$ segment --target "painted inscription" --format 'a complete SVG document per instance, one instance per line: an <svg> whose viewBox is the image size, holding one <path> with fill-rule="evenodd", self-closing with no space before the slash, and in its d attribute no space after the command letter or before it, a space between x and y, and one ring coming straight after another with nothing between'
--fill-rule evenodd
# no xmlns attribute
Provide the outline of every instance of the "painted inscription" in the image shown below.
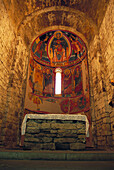
<svg viewBox="0 0 114 170"><path fill-rule="evenodd" d="M52 6L56 6L67 5L72 6L73 5L77 5L81 3L83 1L81 0L68 0L70 1L66 0L39 0L41 8L42 7L43 8ZM36 2L37 6L39 5L38 2Z"/></svg>

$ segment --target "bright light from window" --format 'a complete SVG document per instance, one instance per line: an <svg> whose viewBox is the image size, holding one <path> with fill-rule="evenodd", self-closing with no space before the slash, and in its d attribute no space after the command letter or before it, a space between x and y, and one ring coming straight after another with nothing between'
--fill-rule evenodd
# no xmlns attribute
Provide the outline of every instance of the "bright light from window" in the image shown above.
<svg viewBox="0 0 114 170"><path fill-rule="evenodd" d="M54 71L56 72L55 83L55 94L61 94L61 74L62 70L58 68Z"/></svg>

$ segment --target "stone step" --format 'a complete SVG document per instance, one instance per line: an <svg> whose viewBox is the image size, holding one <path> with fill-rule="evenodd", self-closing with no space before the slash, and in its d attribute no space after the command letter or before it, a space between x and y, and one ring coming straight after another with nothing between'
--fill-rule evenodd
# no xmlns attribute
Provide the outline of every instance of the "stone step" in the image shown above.
<svg viewBox="0 0 114 170"><path fill-rule="evenodd" d="M53 160L62 161L114 161L114 151L37 151L19 150L1 150L0 153L0 159L5 160L48 160L55 161Z"/></svg>

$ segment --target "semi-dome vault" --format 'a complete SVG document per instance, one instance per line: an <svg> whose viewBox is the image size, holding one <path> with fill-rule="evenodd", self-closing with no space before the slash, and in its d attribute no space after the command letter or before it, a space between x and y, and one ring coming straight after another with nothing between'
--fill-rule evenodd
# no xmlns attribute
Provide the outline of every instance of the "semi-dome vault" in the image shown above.
<svg viewBox="0 0 114 170"><path fill-rule="evenodd" d="M67 31L55 30L57 31L52 30L54 31L49 31L37 37L32 44L31 49L31 54L34 60L39 63L46 66L55 67L68 67L72 65L75 65L81 62L87 55L87 51L86 47L84 43L79 37L72 33Z"/></svg>

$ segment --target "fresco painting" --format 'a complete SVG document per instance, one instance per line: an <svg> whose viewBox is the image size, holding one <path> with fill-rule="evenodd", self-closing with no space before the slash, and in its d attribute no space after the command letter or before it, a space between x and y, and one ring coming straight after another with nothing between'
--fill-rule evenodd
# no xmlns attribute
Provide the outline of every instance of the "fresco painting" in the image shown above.
<svg viewBox="0 0 114 170"><path fill-rule="evenodd" d="M70 67L69 69L65 69L63 72L63 81L64 87L63 94L64 98L65 96L67 97L71 97L81 95L83 92L83 85L82 74L81 65L79 64L78 66L74 67ZM70 95L70 96L68 95L69 93Z"/></svg>
<svg viewBox="0 0 114 170"><path fill-rule="evenodd" d="M61 31L56 31L50 39L48 47L48 54L51 61L51 66L55 66L56 64L56 66L61 64L62 65L68 65L68 57L70 56L71 50L70 43L67 37L64 35L63 34Z"/></svg>
<svg viewBox="0 0 114 170"><path fill-rule="evenodd" d="M36 65L35 65L33 78L34 82L34 93L40 95L42 95L43 86L42 88L43 80L43 75L41 66L38 64Z"/></svg>
<svg viewBox="0 0 114 170"><path fill-rule="evenodd" d="M48 68L44 70L43 75L44 73L43 87L43 95L47 95L45 96L50 97L53 95L53 90L54 92L53 87L53 71L50 69Z"/></svg>
<svg viewBox="0 0 114 170"><path fill-rule="evenodd" d="M82 78L81 65L77 65L79 66L76 66L74 73L74 77L75 91L76 96L77 95L81 95L83 92L82 82Z"/></svg>
<svg viewBox="0 0 114 170"><path fill-rule="evenodd" d="M77 108L77 100L75 99L71 99L70 102L70 111L68 112L72 113L70 112L75 112L75 108ZM79 111L78 109L77 111Z"/></svg>
<svg viewBox="0 0 114 170"><path fill-rule="evenodd" d="M44 65L45 65L53 67L57 67L59 66L64 67L74 65L80 62L85 58L86 54L86 47L84 43L79 37L72 33L67 31L57 30L55 31L50 31L43 34L38 37L37 38L32 44L31 53L35 61Z"/></svg>
<svg viewBox="0 0 114 170"><path fill-rule="evenodd" d="M37 105L37 111L41 110L40 109L40 104L44 102L43 101L42 98L38 96L33 93L29 92L28 95L28 96L31 101L32 102Z"/></svg>
<svg viewBox="0 0 114 170"><path fill-rule="evenodd" d="M29 84L32 89L32 91L33 93L38 95L42 95L43 85L43 77L42 66L40 64L36 64L32 58L30 61L30 67L29 71L30 69L29 75L30 73L29 80Z"/></svg>
<svg viewBox="0 0 114 170"><path fill-rule="evenodd" d="M48 58L46 56L47 54L47 47L48 37L49 39L48 35L45 34L41 36L37 38L37 39L34 43L32 47L33 54L35 55L42 60L44 59L45 61L46 59L47 58L47 61L50 62Z"/></svg>
<svg viewBox="0 0 114 170"><path fill-rule="evenodd" d="M45 100L52 103L56 103L56 99L52 98L48 98L48 99Z"/></svg>
<svg viewBox="0 0 114 170"><path fill-rule="evenodd" d="M85 51L85 48L79 39L79 38L71 34L69 37L71 44L72 53L70 58L69 61L73 61L79 59L77 60L82 61L82 58L81 57Z"/></svg>
<svg viewBox="0 0 114 170"><path fill-rule="evenodd" d="M78 103L78 108L82 109L85 108L86 104L86 98L83 96L79 98Z"/></svg>
<svg viewBox="0 0 114 170"><path fill-rule="evenodd" d="M61 109L63 113L69 113L69 99L65 99L67 100L63 100L60 104Z"/></svg>
<svg viewBox="0 0 114 170"><path fill-rule="evenodd" d="M72 94L72 74L70 69L65 69L63 73L64 77L63 75L63 84L64 88L63 92L63 96L67 96L68 94Z"/></svg>
<svg viewBox="0 0 114 170"><path fill-rule="evenodd" d="M72 114L81 112L89 109L89 104L90 106L89 100L86 99L86 96L83 95L83 96L75 98L65 99L61 101L60 106L63 113L67 113L67 114L71 113Z"/></svg>
<svg viewBox="0 0 114 170"><path fill-rule="evenodd" d="M31 88L33 93L34 91L34 86L33 79L34 65L35 64L33 59L31 58L29 62L29 77L28 82L29 80L29 85Z"/></svg>
<svg viewBox="0 0 114 170"><path fill-rule="evenodd" d="M58 110L59 114L74 114L89 110L90 109L89 94L89 80L88 71L87 56L87 52L86 47L83 41L78 36L71 32L60 30L52 30L54 31L49 31L37 37L32 44L31 49L31 57L29 63L28 84L27 93L28 105L26 102L26 109L31 110L31 105L35 112L42 113L48 113L49 106L53 108L54 113L56 113L56 108L60 108ZM60 95L55 95L55 71L58 67L62 70L61 75L62 91ZM48 104L47 111L46 108L46 104ZM34 110L34 105L37 106Z"/></svg>

